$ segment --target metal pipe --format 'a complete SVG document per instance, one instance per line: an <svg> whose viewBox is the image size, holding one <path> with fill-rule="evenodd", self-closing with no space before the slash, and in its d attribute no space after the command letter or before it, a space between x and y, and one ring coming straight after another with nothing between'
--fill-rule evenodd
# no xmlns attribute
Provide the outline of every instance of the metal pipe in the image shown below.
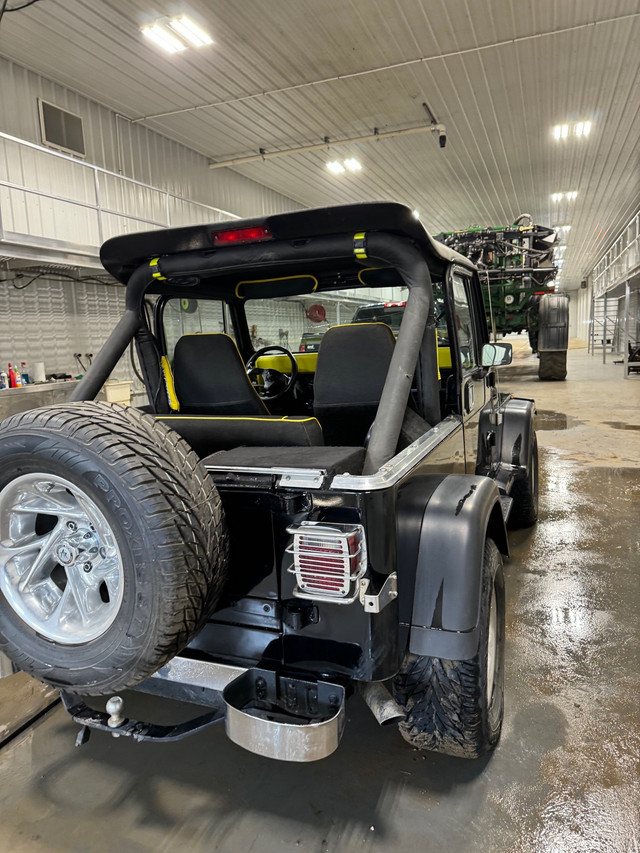
<svg viewBox="0 0 640 853"><path fill-rule="evenodd" d="M630 282L628 279L625 285L624 317L625 327L623 355L624 380L629 378L628 364L629 350L629 329L630 297Z"/></svg>
<svg viewBox="0 0 640 853"><path fill-rule="evenodd" d="M372 232L367 234L367 257L389 264L397 269L409 290L400 330L383 389L366 454L363 470L365 476L374 473L395 454L420 349L427 324L434 324L434 305L431 278L427 264L421 253L408 242L388 234Z"/></svg>
<svg viewBox="0 0 640 853"><path fill-rule="evenodd" d="M388 690L382 682L362 682L359 686L360 692L364 700L372 712L378 723L382 726L386 726L398 722L406 717L405 711L401 707L393 698Z"/></svg>
<svg viewBox="0 0 640 853"><path fill-rule="evenodd" d="M328 141L303 146L299 146L269 152L262 150L257 154L250 155L209 163L209 169L215 169L238 166L249 163L322 150L328 150L333 147L356 143L371 142L433 130L432 125L420 125L412 127L389 131L378 132L377 130L364 135Z"/></svg>

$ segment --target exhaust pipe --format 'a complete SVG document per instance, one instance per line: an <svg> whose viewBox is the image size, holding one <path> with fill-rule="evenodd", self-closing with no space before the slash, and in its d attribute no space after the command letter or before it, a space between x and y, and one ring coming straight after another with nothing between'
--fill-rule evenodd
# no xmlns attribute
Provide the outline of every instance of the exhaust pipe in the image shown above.
<svg viewBox="0 0 640 853"><path fill-rule="evenodd" d="M400 721L406 717L405 713L401 707L394 699L382 682L364 682L360 684L360 692L364 700L381 726L389 725Z"/></svg>

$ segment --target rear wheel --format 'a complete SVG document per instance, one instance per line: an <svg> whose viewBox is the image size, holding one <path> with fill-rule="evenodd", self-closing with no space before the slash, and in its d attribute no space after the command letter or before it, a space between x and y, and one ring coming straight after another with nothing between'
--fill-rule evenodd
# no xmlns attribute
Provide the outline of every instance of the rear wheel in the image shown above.
<svg viewBox="0 0 640 853"><path fill-rule="evenodd" d="M190 641L216 602L226 575L227 537L219 497L210 478L189 446L173 431L136 410L105 403L78 403L39 409L9 418L0 425L0 647L19 667L38 678L69 691L93 695L112 692L135 685L164 664Z"/></svg>
<svg viewBox="0 0 640 853"><path fill-rule="evenodd" d="M499 739L503 716L505 604L502 558L493 540L486 539L482 571L482 590L479 622L480 630L479 648L475 657L469 660L455 661L407 653L394 685L395 697L406 713L406 719L398 725L405 740L417 749L435 751L458 757L476 758L492 750Z"/></svg>
<svg viewBox="0 0 640 853"><path fill-rule="evenodd" d="M560 381L565 379L567 374L567 350L561 351L541 351L539 354L539 380Z"/></svg>

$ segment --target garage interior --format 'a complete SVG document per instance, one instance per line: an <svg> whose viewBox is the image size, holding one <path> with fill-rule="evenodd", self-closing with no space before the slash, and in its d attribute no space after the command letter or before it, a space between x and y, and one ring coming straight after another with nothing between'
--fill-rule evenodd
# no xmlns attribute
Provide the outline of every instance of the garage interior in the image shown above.
<svg viewBox="0 0 640 853"><path fill-rule="evenodd" d="M22 673L0 680L0 853L41 851L255 850L404 850L410 845L447 851L634 853L640 849L639 587L640 411L640 282L640 9L637 0L524 0L347 0L211 3L200 0L149 5L139 0L0 0L0 291L4 307L0 352L2 370L9 362L65 379L0 390L0 417L65 400L123 312L124 290L99 263L99 246L115 235L379 199L407 204L430 233L511 224L523 213L558 230L556 292L570 296L567 381L540 383L526 334L510 336L515 360L499 372L502 388L536 400L540 467L540 517L536 527L510 534L511 556L504 566L507 595L505 724L494 755L473 762L410 749L392 728L380 729L358 696L348 706L349 723L339 751L317 764L296 766L262 759L234 746L217 727L173 745L134 744L97 733L80 749L74 748L76 729L51 690ZM186 14L212 39L196 48L183 38L169 53L142 32ZM102 394L142 406L147 397L127 353ZM365 292L345 302L325 300L327 323L343 323L372 296ZM279 342L267 314L257 317L258 335ZM303 329L293 311L286 344L297 347ZM143 713L151 699L134 693L126 701Z"/></svg>

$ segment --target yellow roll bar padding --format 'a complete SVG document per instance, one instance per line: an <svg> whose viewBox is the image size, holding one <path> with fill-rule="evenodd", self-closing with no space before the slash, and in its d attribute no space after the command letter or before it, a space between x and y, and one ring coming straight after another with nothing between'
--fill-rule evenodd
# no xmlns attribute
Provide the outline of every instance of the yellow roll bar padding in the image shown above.
<svg viewBox="0 0 640 853"><path fill-rule="evenodd" d="M176 394L173 376L169 362L166 356L161 356L161 368L163 373L167 395L170 407L173 412L180 412L180 405Z"/></svg>
<svg viewBox="0 0 640 853"><path fill-rule="evenodd" d="M152 259L149 263L149 265L152 271L152 275L155 279L160 280L166 280L166 277L161 274L158 269L159 257L157 257Z"/></svg>
<svg viewBox="0 0 640 853"><path fill-rule="evenodd" d="M358 260L362 260L367 259L366 246L366 232L359 232L354 235L354 254Z"/></svg>

